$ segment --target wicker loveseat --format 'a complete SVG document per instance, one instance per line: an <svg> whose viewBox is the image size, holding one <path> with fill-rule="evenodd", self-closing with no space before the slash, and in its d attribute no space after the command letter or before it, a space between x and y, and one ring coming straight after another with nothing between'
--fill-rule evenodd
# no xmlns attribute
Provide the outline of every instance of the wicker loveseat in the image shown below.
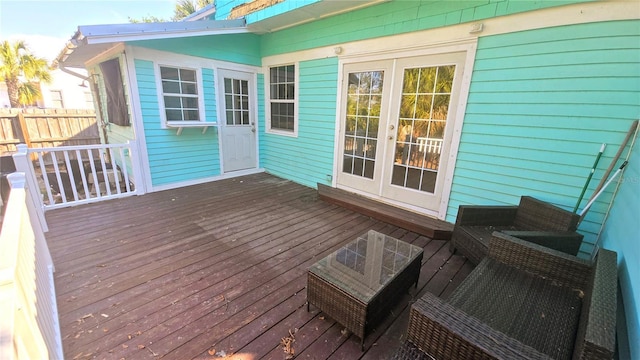
<svg viewBox="0 0 640 360"><path fill-rule="evenodd" d="M412 305L406 343L394 354L396 359L612 359L615 347L617 272L616 252L601 249L594 263L496 232L491 239L489 255L479 264L448 299L444 300L428 293Z"/></svg>
<svg viewBox="0 0 640 360"><path fill-rule="evenodd" d="M518 206L490 206L460 205L450 244L452 252L459 251L475 264L478 264L487 253L491 234L495 231L501 231L510 235L567 253L571 255L576 255L582 242L583 236L575 231L579 221L579 215L570 212L548 203L529 196L522 196Z"/></svg>

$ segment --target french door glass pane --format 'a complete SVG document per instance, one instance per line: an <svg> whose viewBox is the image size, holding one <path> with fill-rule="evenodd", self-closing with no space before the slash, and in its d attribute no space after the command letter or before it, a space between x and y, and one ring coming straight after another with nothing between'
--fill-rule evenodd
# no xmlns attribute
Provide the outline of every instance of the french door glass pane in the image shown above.
<svg viewBox="0 0 640 360"><path fill-rule="evenodd" d="M391 180L392 184L431 193L435 191L435 185L438 172L444 134L447 118L453 80L455 72L455 65L415 68L404 69L401 100L399 113L393 171Z"/></svg>
<svg viewBox="0 0 640 360"><path fill-rule="evenodd" d="M346 103L346 116L344 132L343 172L354 175L373 179L377 146L377 140L380 117L381 98L384 76L384 71L370 71L366 72L349 73Z"/></svg>

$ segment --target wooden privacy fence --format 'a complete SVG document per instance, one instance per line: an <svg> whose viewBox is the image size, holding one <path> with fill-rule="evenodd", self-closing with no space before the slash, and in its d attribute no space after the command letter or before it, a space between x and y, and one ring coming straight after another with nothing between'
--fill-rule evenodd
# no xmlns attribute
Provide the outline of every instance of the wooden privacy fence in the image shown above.
<svg viewBox="0 0 640 360"><path fill-rule="evenodd" d="M95 110L75 109L0 109L0 155L7 153L12 153L16 151L16 145L21 143L25 144L30 148L46 148L62 146L70 146L100 144L99 131L96 120Z"/></svg>

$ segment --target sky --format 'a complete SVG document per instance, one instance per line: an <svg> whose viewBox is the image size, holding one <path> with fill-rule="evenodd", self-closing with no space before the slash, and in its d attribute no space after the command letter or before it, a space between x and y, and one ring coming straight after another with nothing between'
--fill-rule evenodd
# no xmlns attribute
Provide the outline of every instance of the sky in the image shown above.
<svg viewBox="0 0 640 360"><path fill-rule="evenodd" d="M25 41L32 52L38 56L53 60L64 47L66 43L76 32L78 25L116 24L129 22L129 17L135 19L152 16L165 19L172 18L176 0L43 0L39 1L27 0L0 0L0 41L21 39Z"/></svg>

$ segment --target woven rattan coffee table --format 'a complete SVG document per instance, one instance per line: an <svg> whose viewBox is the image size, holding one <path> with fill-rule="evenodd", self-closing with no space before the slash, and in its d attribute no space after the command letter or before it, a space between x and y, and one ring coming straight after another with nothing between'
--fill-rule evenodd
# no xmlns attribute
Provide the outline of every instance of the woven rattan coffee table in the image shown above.
<svg viewBox="0 0 640 360"><path fill-rule="evenodd" d="M364 348L364 338L389 312L389 311L409 288L418 281L423 253L423 249L381 233L371 230L309 267L307 290L307 312L312 304L341 324L361 339L361 348Z"/></svg>

